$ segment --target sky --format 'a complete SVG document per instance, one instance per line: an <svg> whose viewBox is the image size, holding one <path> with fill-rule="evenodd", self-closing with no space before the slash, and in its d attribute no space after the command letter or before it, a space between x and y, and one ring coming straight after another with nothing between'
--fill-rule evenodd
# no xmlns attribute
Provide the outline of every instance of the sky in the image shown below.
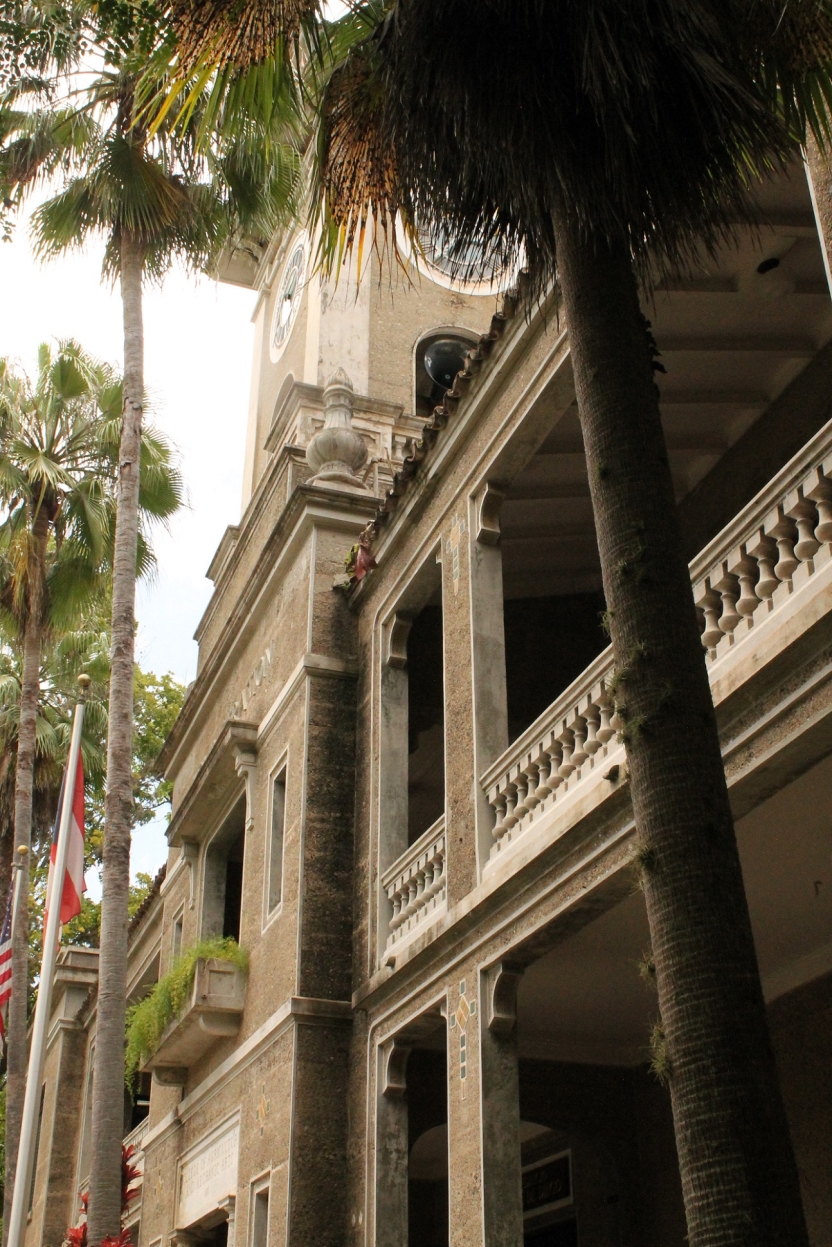
<svg viewBox="0 0 832 1247"><path fill-rule="evenodd" d="M159 570L152 582L140 584L137 605L138 626L137 659L145 669L159 673L172 672L183 684L195 679L197 648L192 636L213 589L205 574L223 531L240 518L242 474L252 355L254 292L172 271L160 289L149 287L144 304L146 384L152 410L150 418L167 434L179 452L189 505L170 522L170 531L157 530L154 541ZM121 305L118 290L100 282L102 245L43 263L34 258L29 241L28 220L21 220L11 242L0 243L0 356L10 357L34 374L38 343L73 337L92 355L122 367ZM137 830L133 842L132 872L155 873L167 855L162 821ZM89 880L91 895L97 895L97 880Z"/></svg>

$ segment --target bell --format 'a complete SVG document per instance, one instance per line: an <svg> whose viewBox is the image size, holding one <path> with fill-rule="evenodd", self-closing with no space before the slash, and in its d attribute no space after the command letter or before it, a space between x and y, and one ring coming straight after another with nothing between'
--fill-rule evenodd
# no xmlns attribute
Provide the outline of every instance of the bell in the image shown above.
<svg viewBox="0 0 832 1247"><path fill-rule="evenodd" d="M458 372L462 371L465 365L465 356L470 346L469 342L463 339L446 337L437 339L427 347L424 357L424 367L431 380L444 390L450 389Z"/></svg>

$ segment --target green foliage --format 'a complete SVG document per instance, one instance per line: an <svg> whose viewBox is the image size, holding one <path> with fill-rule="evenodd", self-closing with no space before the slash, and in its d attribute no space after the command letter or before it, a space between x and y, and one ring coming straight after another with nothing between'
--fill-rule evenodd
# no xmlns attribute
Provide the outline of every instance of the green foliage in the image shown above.
<svg viewBox="0 0 832 1247"><path fill-rule="evenodd" d="M134 762L136 814L135 820L138 825L148 822L163 805L170 802L173 787L163 776L155 764L163 745L174 724L183 704L186 690L170 673L158 676L137 668L134 685Z"/></svg>
<svg viewBox="0 0 832 1247"><path fill-rule="evenodd" d="M246 972L248 967L247 955L232 938L218 938L202 940L185 952L155 985L147 997L129 1010L127 1019L125 1065L127 1084L131 1083L142 1062L154 1052L165 1029L181 1012L187 1001L194 980L198 959L216 959L230 962Z"/></svg>
<svg viewBox="0 0 832 1247"><path fill-rule="evenodd" d="M87 46L85 60L94 72L73 73L73 65L54 57L45 77L15 76L0 103L0 218L5 213L7 225L36 186L57 178L61 187L33 215L35 245L45 257L83 246L91 236L103 236L105 244L104 274L113 279L119 274L122 236L129 235L142 245L144 275L159 280L176 260L192 271L214 272L222 256L241 248L257 256L279 226L284 225L296 212L302 180L297 107L290 96L232 129L215 113L207 123L204 82L192 98L187 120L148 129L142 114L148 100L165 91L167 65L173 55L172 28L163 9L145 0L106 0L83 8L82 30Z"/></svg>
<svg viewBox="0 0 832 1247"><path fill-rule="evenodd" d="M128 901L128 915L132 919L151 892L154 881L153 876L144 872L138 872L135 883L131 885Z"/></svg>

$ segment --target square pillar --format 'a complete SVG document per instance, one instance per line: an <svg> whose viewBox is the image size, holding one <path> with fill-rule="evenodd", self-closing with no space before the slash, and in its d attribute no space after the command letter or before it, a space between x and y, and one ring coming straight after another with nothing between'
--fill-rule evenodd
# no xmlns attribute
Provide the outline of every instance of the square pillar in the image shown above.
<svg viewBox="0 0 832 1247"><path fill-rule="evenodd" d="M450 1247L523 1247L521 1173L519 1091L515 1001L522 970L512 963L502 962L479 973L473 967L449 993L448 1079Z"/></svg>
<svg viewBox="0 0 832 1247"><path fill-rule="evenodd" d="M375 1247L406 1247L408 1240L408 1112L406 1096L406 1073L411 1047L403 1038L393 1038L378 1048L375 1175Z"/></svg>
<svg viewBox="0 0 832 1247"><path fill-rule="evenodd" d="M516 995L522 975L522 968L510 962L500 962L482 975L485 1006L481 1020L481 1079L483 1178L484 1241L490 1247L519 1247L523 1238L519 1087L516 1023Z"/></svg>

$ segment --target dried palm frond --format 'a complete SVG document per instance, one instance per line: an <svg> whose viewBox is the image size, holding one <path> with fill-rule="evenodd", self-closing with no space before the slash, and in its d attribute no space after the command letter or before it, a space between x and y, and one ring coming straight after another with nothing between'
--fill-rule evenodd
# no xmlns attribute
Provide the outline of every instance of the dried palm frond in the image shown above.
<svg viewBox="0 0 832 1247"><path fill-rule="evenodd" d="M350 253L358 242L358 270L366 228L371 228L374 245L381 251L381 242L396 251L396 222L404 208L399 195L395 142L386 131L384 81L377 77L379 63L375 38L357 48L330 77L322 102L319 136L318 193L313 199L320 205L322 255L329 266L339 265L345 253Z"/></svg>
<svg viewBox="0 0 832 1247"><path fill-rule="evenodd" d="M320 0L196 0L173 0L171 11L182 68L191 71L197 64L209 61L218 67L232 66L237 70L244 70L274 56L276 47L281 43L287 48L295 42L302 27L320 16Z"/></svg>
<svg viewBox="0 0 832 1247"><path fill-rule="evenodd" d="M490 263L529 264L538 291L557 275L553 207L561 204L585 236L626 242L639 268L682 266L702 243L712 248L749 213L748 190L757 179L795 156L806 123L813 124L829 81L830 0L642 0L397 0L376 23L376 32L353 47L326 87L319 137L321 216L328 223L330 260L338 260L332 238L351 246L369 220L386 231L396 211L422 236L441 245L453 238L452 260L460 278Z"/></svg>

